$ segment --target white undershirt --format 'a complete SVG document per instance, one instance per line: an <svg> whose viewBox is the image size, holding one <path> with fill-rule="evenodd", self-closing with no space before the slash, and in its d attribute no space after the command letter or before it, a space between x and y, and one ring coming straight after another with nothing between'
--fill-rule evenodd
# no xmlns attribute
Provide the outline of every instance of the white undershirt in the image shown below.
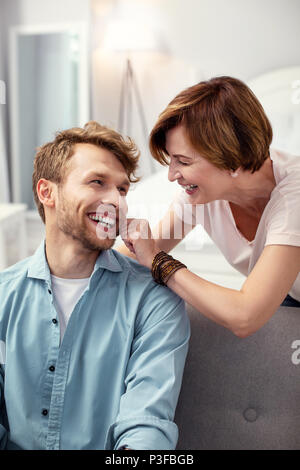
<svg viewBox="0 0 300 470"><path fill-rule="evenodd" d="M60 329L60 342L62 342L63 336L65 332L70 316L76 305L78 301L87 287L89 283L90 278L76 279L69 279L61 278L51 275L52 291L53 293L54 305L57 311L59 317Z"/></svg>

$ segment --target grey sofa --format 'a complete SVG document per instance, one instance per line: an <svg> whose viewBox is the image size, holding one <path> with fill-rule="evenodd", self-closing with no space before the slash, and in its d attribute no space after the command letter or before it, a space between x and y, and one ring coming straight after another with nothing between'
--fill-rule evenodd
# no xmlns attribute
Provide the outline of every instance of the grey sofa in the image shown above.
<svg viewBox="0 0 300 470"><path fill-rule="evenodd" d="M188 305L187 309L191 324L191 341L183 378L183 382L175 417L175 421L179 428L179 438L177 449L183 450L210 449L245 449L300 449L300 308L281 307L264 327L248 338L240 339L224 328L208 320Z"/></svg>

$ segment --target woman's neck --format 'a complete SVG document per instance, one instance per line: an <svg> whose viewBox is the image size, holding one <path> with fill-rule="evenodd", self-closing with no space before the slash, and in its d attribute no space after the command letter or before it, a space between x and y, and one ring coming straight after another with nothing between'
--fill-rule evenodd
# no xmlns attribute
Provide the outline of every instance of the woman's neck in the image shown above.
<svg viewBox="0 0 300 470"><path fill-rule="evenodd" d="M272 160L268 158L259 170L254 173L250 173L249 171L241 171L235 181L232 193L227 200L233 204L239 206L245 211L254 216L259 216L263 211L270 198L272 192L276 185L276 181L274 176Z"/></svg>

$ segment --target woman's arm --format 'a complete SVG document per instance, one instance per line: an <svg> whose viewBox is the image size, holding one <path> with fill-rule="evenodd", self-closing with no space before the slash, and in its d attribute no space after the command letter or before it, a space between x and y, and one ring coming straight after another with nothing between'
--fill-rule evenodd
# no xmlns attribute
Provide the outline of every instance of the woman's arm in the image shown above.
<svg viewBox="0 0 300 470"><path fill-rule="evenodd" d="M207 317L230 330L239 337L247 337L259 329L270 319L287 295L300 271L300 247L277 245L272 245L265 247L257 263L239 291L223 287L207 281L185 269L178 270L169 280L167 286Z"/></svg>
<svg viewBox="0 0 300 470"><path fill-rule="evenodd" d="M259 329L271 318L290 290L300 271L300 247L285 245L270 245L265 247L259 259L240 290L236 290L220 286L204 279L184 268L177 271L167 282L167 286L209 319L229 329L236 335L240 337L247 337ZM129 232L129 238L138 261L151 269L153 257L161 250L154 240L141 239L137 230L132 237Z"/></svg>

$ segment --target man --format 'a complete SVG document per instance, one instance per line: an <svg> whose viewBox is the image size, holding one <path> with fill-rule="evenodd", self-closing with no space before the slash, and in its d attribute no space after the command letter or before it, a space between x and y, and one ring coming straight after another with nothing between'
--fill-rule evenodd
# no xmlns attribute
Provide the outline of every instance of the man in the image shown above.
<svg viewBox="0 0 300 470"><path fill-rule="evenodd" d="M43 449L174 449L177 438L177 427L172 421L181 383L189 333L189 326L182 301L167 289L154 283L148 270L132 260L111 249L118 233L121 215L126 209L125 197L131 182L136 181L134 174L138 159L136 148L131 140L125 141L118 133L91 121L83 129L76 128L58 133L54 141L43 146L38 151L34 162L33 187L35 199L46 229L46 238L33 256L0 273L0 340L5 346L5 358L1 367L1 386L2 416L0 430L2 448Z"/></svg>

